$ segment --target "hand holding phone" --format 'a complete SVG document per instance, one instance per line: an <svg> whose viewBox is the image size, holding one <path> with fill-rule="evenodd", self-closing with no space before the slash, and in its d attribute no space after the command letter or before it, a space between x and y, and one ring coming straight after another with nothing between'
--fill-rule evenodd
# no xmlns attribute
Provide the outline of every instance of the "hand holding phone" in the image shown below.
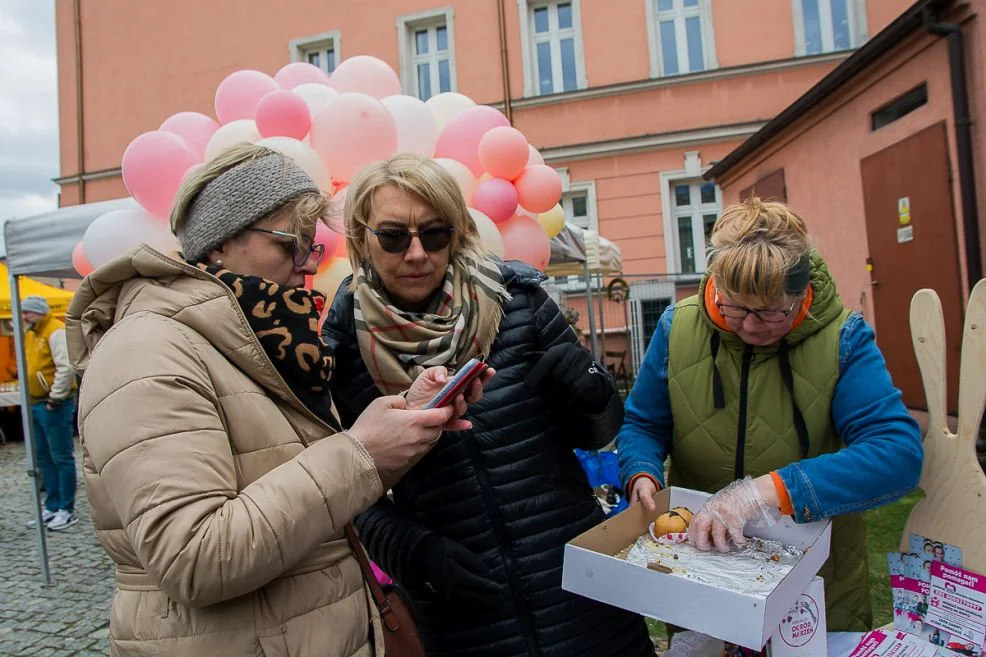
<svg viewBox="0 0 986 657"><path fill-rule="evenodd" d="M488 367L483 361L473 358L464 365L423 408L427 409L443 407L453 402L456 396L464 392L470 383L476 379Z"/></svg>

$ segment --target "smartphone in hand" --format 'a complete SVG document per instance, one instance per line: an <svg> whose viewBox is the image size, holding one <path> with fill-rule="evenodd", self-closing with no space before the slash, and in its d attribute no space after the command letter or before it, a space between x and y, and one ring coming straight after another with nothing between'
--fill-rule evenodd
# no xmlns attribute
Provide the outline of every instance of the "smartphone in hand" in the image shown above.
<svg viewBox="0 0 986 657"><path fill-rule="evenodd" d="M423 408L427 409L444 407L452 402L458 394L462 393L467 387L474 380L488 367L483 361L473 358L464 365Z"/></svg>

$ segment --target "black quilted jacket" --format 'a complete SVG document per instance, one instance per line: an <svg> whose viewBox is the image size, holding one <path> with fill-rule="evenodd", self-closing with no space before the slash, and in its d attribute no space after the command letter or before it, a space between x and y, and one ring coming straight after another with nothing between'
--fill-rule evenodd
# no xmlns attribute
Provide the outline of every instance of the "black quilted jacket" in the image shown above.
<svg viewBox="0 0 986 657"><path fill-rule="evenodd" d="M385 498L358 518L356 524L372 558L399 583L416 568L409 557L423 536L436 532L463 545L482 558L509 593L498 609L474 608L460 599L448 604L421 590L407 590L419 614L419 628L431 656L467 657L554 656L633 657L655 654L641 617L561 590L564 543L605 519L571 448L597 449L609 443L622 423L622 405L614 387L608 408L596 416L572 407L553 407L542 397L531 393L522 385L533 365L531 354L576 337L559 310L541 287L542 274L514 261L500 266L512 300L506 304L500 330L487 362L497 371L485 390L483 399L468 410L473 430L445 433L435 448L393 489L393 501ZM322 333L336 349L334 400L346 427L379 394L362 362L356 341L352 296L342 286L331 307Z"/></svg>

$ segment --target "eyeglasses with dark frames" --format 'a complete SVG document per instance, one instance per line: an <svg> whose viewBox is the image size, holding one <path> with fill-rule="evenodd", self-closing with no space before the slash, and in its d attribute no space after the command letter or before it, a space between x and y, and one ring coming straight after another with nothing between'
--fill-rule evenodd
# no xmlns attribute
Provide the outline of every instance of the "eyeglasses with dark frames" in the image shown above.
<svg viewBox="0 0 986 657"><path fill-rule="evenodd" d="M767 324L778 324L783 323L794 310L804 297L803 293L799 295L794 300L789 308L785 309L754 309L736 305L724 304L719 301L719 290L715 286L715 305L723 316L728 319L736 321L744 321L748 315L752 314L761 322Z"/></svg>
<svg viewBox="0 0 986 657"><path fill-rule="evenodd" d="M387 252L394 254L404 253L410 248L413 237L418 237L423 249L428 252L438 252L450 245L454 231L454 227L444 224L429 226L416 231L412 231L402 227L392 227L376 229L364 224L367 229L375 235L382 249Z"/></svg>
<svg viewBox="0 0 986 657"><path fill-rule="evenodd" d="M291 254L293 262L296 267L302 267L315 255L314 265L318 266L323 255L325 248L323 244L316 243L309 238L288 232L254 227L250 227L246 230L268 234L275 236L292 240L288 242L279 240L280 244Z"/></svg>

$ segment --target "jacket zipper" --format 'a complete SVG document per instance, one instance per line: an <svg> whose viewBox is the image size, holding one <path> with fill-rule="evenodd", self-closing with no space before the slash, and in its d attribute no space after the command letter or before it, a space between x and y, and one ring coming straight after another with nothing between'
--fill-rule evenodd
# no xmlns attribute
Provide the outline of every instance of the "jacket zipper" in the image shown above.
<svg viewBox="0 0 986 657"><path fill-rule="evenodd" d="M531 612L523 596L521 583L519 578L501 517L493 495L492 488L487 471L480 462L479 450L472 435L467 433L464 438L468 453L479 480L483 497L492 518L492 527L497 538L504 561L504 565L512 598L518 613L517 619L523 630L530 657L540 657L541 653L537 640Z"/></svg>
<svg viewBox="0 0 986 657"><path fill-rule="evenodd" d="M745 475L745 451L748 398L749 373L754 353L754 346L748 345L744 348L741 372L739 398L739 408L734 480L742 479Z"/></svg>

